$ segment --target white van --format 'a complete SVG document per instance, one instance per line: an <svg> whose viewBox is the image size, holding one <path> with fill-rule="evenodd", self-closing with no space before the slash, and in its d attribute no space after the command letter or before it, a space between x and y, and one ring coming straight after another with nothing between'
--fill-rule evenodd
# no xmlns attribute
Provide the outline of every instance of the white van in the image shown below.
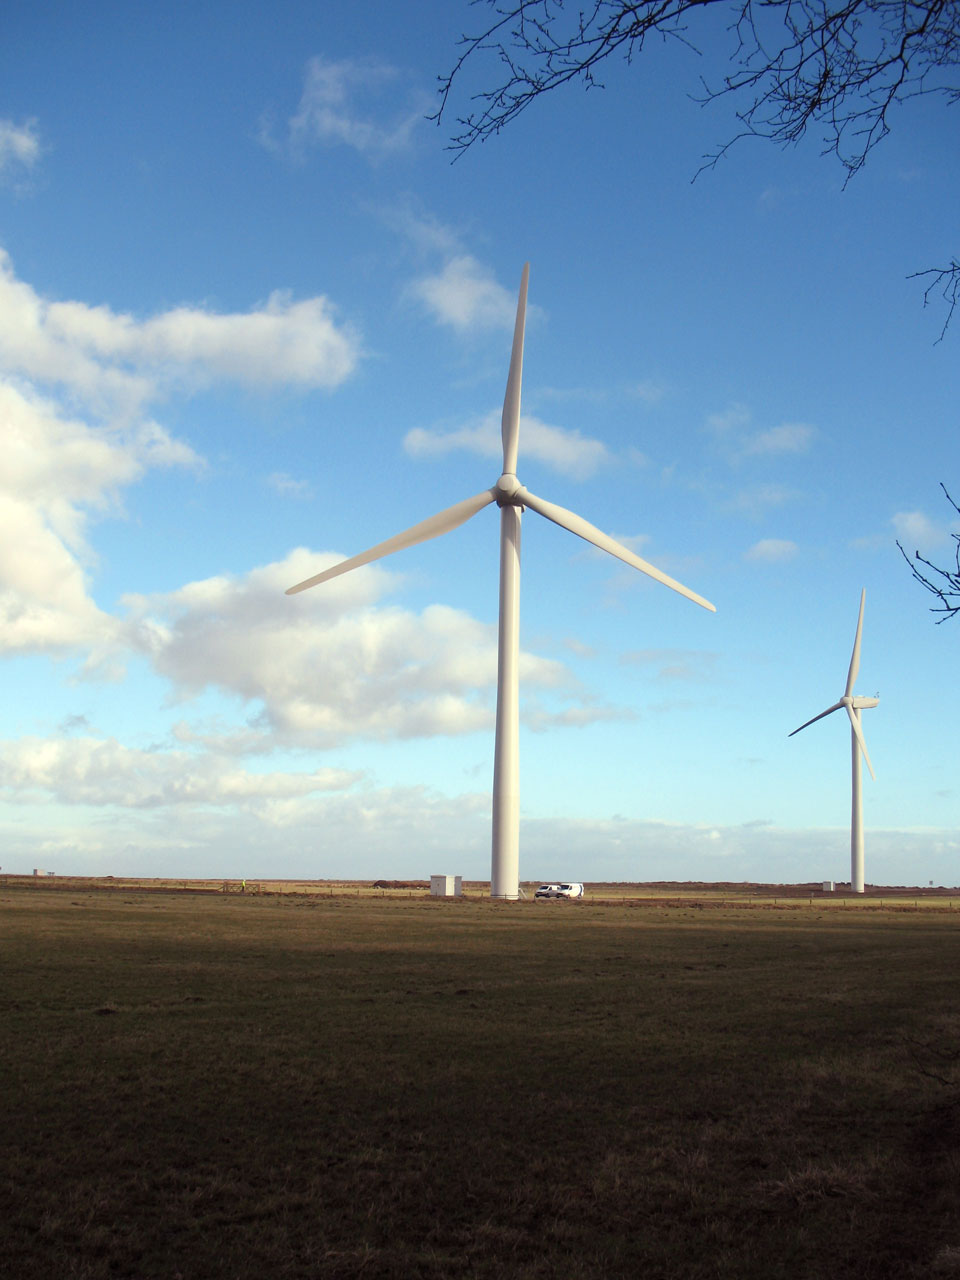
<svg viewBox="0 0 960 1280"><path fill-rule="evenodd" d="M582 898L584 894L584 887L582 883L551 883L541 885L535 892L535 898Z"/></svg>

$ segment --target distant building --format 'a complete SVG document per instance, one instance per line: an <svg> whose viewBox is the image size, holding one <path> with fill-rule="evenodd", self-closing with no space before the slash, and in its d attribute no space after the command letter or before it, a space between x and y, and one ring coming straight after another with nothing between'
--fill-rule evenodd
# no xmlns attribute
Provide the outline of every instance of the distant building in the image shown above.
<svg viewBox="0 0 960 1280"><path fill-rule="evenodd" d="M432 896L462 896L462 877L458 875L430 875L430 892Z"/></svg>

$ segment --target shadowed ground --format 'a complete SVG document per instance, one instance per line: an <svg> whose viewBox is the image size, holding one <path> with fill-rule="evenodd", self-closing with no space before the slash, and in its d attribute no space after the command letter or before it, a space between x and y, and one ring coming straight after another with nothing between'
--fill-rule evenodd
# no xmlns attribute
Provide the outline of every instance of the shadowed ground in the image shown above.
<svg viewBox="0 0 960 1280"><path fill-rule="evenodd" d="M71 892L8 886L0 892L2 987L0 1250L9 1275L28 1280L56 1277L558 1277L915 1277L960 1275L960 1016L956 1008L960 911L760 909L661 904L499 903L482 900Z"/></svg>

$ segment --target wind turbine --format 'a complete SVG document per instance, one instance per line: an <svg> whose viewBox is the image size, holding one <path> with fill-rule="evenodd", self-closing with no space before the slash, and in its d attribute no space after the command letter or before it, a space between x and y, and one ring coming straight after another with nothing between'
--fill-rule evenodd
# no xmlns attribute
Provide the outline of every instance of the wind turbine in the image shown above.
<svg viewBox="0 0 960 1280"><path fill-rule="evenodd" d="M498 678L492 812L491 897L515 899L519 896L519 602L521 512L527 507L714 613L715 606L647 562L574 513L534 495L520 484L517 475L522 368L529 267L526 263L522 273L509 371L502 413L503 470L495 485L454 505L367 550L301 582L286 591L289 596L398 551L453 531L494 501L500 508L500 556Z"/></svg>
<svg viewBox="0 0 960 1280"><path fill-rule="evenodd" d="M852 782L851 839L851 888L854 893L864 893L864 844L862 810L862 777L861 756L866 762L872 778L876 776L867 750L861 726L861 710L878 706L879 697L854 696L853 690L859 669L865 593L862 589L856 635L843 697L835 704L803 724L787 736L792 736L808 726L842 708L846 709L851 725Z"/></svg>

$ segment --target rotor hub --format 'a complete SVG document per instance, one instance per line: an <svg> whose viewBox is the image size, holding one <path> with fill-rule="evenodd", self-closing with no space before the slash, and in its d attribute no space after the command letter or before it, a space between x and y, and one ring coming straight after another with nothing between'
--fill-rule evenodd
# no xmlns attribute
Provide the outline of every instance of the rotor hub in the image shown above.
<svg viewBox="0 0 960 1280"><path fill-rule="evenodd" d="M496 500L499 506L512 505L521 505L517 497L522 487L515 473L504 472L498 480L495 487L497 495Z"/></svg>

